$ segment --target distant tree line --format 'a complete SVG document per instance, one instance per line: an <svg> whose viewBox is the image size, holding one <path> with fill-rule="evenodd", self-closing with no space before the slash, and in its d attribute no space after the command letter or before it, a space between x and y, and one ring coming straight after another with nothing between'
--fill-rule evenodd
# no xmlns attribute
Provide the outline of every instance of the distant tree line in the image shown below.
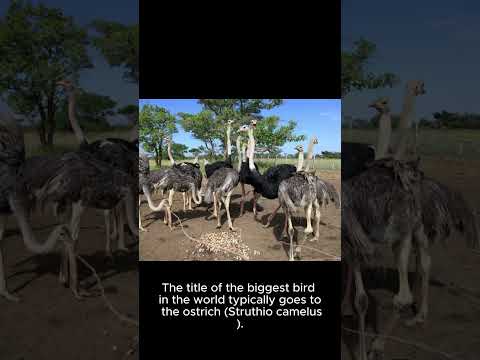
<svg viewBox="0 0 480 360"><path fill-rule="evenodd" d="M443 129L480 129L480 114L472 113L467 113L451 112L443 110L440 112L434 112L431 118L422 117L418 122L418 128ZM367 129L374 129L378 127L379 116L377 115L369 119L361 118L351 118L342 122L342 128ZM392 128L397 128L399 120L399 115L392 115Z"/></svg>

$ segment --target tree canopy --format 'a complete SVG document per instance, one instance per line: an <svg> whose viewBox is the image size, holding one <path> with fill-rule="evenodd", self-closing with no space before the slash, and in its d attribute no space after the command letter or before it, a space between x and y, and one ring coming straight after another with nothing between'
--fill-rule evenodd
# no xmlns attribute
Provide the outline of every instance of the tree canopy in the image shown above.
<svg viewBox="0 0 480 360"><path fill-rule="evenodd" d="M139 119L139 140L142 144L145 150L148 152L154 153L157 166L160 166L162 158L162 153L165 141L165 139L170 137L178 131L176 125L176 118L167 109L153 105L147 104L141 108Z"/></svg>
<svg viewBox="0 0 480 360"><path fill-rule="evenodd" d="M396 84L398 80L397 76L389 72L377 74L367 70L368 62L374 55L376 51L376 45L365 39L362 38L354 42L352 51L342 51L341 55L342 67L341 81L342 83L342 97L355 90L372 89L386 87L391 87Z"/></svg>
<svg viewBox="0 0 480 360"><path fill-rule="evenodd" d="M55 128L55 116L63 95L56 85L57 81L70 77L76 78L80 70L93 67L87 52L88 37L85 30L75 24L72 18L63 14L62 10L54 8L49 8L41 4L35 5L20 0L11 2L8 8L6 16L0 20L0 69L0 93L14 111L31 118L39 118L39 137L42 145L53 145L53 140Z"/></svg>
<svg viewBox="0 0 480 360"><path fill-rule="evenodd" d="M112 66L125 67L124 78L137 84L139 80L139 67L138 63L139 47L139 28L138 24L130 25L126 25L115 22L102 20L95 20L91 25L98 35L93 36L92 42L94 46L100 50L105 57L108 63Z"/></svg>

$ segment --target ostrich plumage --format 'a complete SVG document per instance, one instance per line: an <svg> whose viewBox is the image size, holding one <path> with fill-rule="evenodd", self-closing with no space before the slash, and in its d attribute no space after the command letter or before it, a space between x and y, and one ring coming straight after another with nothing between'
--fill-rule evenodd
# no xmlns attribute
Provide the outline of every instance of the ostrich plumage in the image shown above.
<svg viewBox="0 0 480 360"><path fill-rule="evenodd" d="M144 154L140 154L139 157L139 196L138 207L139 229L142 231L148 231L142 226L140 210L141 200L141 195L144 195L146 198L149 206L152 211L159 211L165 206L165 217L168 224L171 229L171 217L170 208L166 200L162 200L159 205L154 205L151 194L155 189L156 184L164 177L157 177L155 173L150 171L149 158Z"/></svg>
<svg viewBox="0 0 480 360"><path fill-rule="evenodd" d="M214 203L214 212L213 216L217 218L217 228L221 227L219 210L222 202L224 203L230 230L234 231L236 230L233 226L230 214L230 199L233 191L239 182L239 174L237 170L224 167L226 168L221 168L214 172L208 179L204 196L204 201L208 204Z"/></svg>
<svg viewBox="0 0 480 360"><path fill-rule="evenodd" d="M207 178L210 178L213 174L213 173L222 168L228 168L233 169L232 161L230 156L227 160L223 161L217 161L213 163L205 165L205 173Z"/></svg>
<svg viewBox="0 0 480 360"><path fill-rule="evenodd" d="M334 204L337 209L340 208L341 204L339 194L333 184L316 176L315 179L316 185L317 199L320 206L327 206L330 202Z"/></svg>
<svg viewBox="0 0 480 360"><path fill-rule="evenodd" d="M8 214L12 213L16 219L21 231L23 241L29 251L39 254L41 254L53 251L59 239L65 234L69 234L68 225L63 223L55 227L45 242L39 242L35 237L28 218L28 198L26 195L26 191L23 187L24 183L19 175L19 170L24 165L25 159L25 147L23 133L21 129L9 115L0 114L0 119L0 295L11 301L18 301L18 297L11 294L7 289L3 264L2 239L6 224L6 218ZM72 248L67 245L67 242L61 242L65 247L65 254L68 258L71 271L70 286L78 297L77 288L76 265Z"/></svg>
<svg viewBox="0 0 480 360"><path fill-rule="evenodd" d="M311 221L312 209L314 212L316 221L315 240L319 238L319 227L320 217L319 204L317 198L317 190L316 177L311 174L303 172L297 172L281 182L278 189L278 196L279 202L286 216L284 230L288 227L288 236L290 241L289 256L290 261L294 260L295 252L300 258L301 248L298 246L294 248L294 230L292 222L292 215L302 210L305 212L307 225L305 232L305 236L302 241L297 240L297 244L300 246L307 235L313 232Z"/></svg>

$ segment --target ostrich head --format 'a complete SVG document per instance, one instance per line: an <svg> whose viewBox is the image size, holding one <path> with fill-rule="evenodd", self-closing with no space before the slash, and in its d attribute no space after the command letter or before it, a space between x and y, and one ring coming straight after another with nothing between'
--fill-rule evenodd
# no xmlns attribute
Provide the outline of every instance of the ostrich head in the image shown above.
<svg viewBox="0 0 480 360"><path fill-rule="evenodd" d="M369 103L369 107L376 109L379 113L385 113L390 111L389 104L389 99L386 97L382 97L378 99L370 104Z"/></svg>
<svg viewBox="0 0 480 360"><path fill-rule="evenodd" d="M238 130L238 132L242 133L243 132L248 132L249 128L249 126L247 125L242 125Z"/></svg>
<svg viewBox="0 0 480 360"><path fill-rule="evenodd" d="M313 145L314 143L315 145L318 144L318 138L315 136L313 136L311 140Z"/></svg>
<svg viewBox="0 0 480 360"><path fill-rule="evenodd" d="M299 144L300 145L297 145L294 149L299 153L303 153L304 151L303 145Z"/></svg>
<svg viewBox="0 0 480 360"><path fill-rule="evenodd" d="M234 121L230 119L230 120L227 121L227 125L231 125L230 126L234 123Z"/></svg>
<svg viewBox="0 0 480 360"><path fill-rule="evenodd" d="M257 119L253 119L255 118L251 119L250 124L252 128L256 128L257 123Z"/></svg>
<svg viewBox="0 0 480 360"><path fill-rule="evenodd" d="M416 96L422 95L426 93L425 87L424 86L424 82L420 80L411 80L407 82L407 91L413 95Z"/></svg>

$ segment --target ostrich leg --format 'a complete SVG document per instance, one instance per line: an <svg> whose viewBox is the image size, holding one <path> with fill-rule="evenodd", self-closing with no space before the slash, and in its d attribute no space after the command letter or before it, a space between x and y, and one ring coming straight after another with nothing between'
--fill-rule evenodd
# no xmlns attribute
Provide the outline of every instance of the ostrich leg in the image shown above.
<svg viewBox="0 0 480 360"><path fill-rule="evenodd" d="M412 304L413 299L408 280L408 269L409 257L411 249L412 239L412 235L413 234L409 233L404 235L403 239L399 243L395 245L393 249L399 275L399 289L398 293L394 296L393 301L394 306L399 309L403 308Z"/></svg>
<svg viewBox="0 0 480 360"><path fill-rule="evenodd" d="M4 233L6 226L7 217L3 215L0 215L0 296L3 297L7 300L15 302L19 302L19 298L9 292L6 286L5 274L3 258L2 246L2 242Z"/></svg>
<svg viewBox="0 0 480 360"><path fill-rule="evenodd" d="M367 360L366 346L365 329L365 317L368 307L368 297L365 290L362 276L360 267L357 263L353 269L354 280L355 284L355 296L354 303L356 311L358 315L359 339L359 360Z"/></svg>
<svg viewBox="0 0 480 360"><path fill-rule="evenodd" d="M116 212L118 216L118 220L116 223L117 228L118 238L117 250L124 252L128 252L128 249L125 244L125 233L124 229L125 219L125 213L126 209L122 200L119 205L116 208Z"/></svg>
<svg viewBox="0 0 480 360"><path fill-rule="evenodd" d="M428 298L429 284L431 260L431 257L429 253L429 242L424 232L423 226L419 226L421 227L414 232L414 245L417 250L418 264L417 269L420 273L421 278L420 297L420 305L418 313L416 314L414 318L407 320L406 325L411 326L424 323L427 317L428 311Z"/></svg>
<svg viewBox="0 0 480 360"><path fill-rule="evenodd" d="M261 194L254 192L253 201L253 210L254 218L256 221L257 217L257 202L261 195Z"/></svg>
<svg viewBox="0 0 480 360"><path fill-rule="evenodd" d="M116 207L113 211L113 231L111 235L112 240L113 239L117 238L118 234L117 230L118 230L119 227L117 223L118 222L118 218L119 214L118 215L118 210Z"/></svg>
<svg viewBox="0 0 480 360"><path fill-rule="evenodd" d="M263 225L264 228L268 228L269 227L271 222L276 215L279 210L281 207L280 203L275 210L270 214L267 220L266 224Z"/></svg>
<svg viewBox="0 0 480 360"><path fill-rule="evenodd" d="M243 216L244 212L244 205L246 197L245 186L245 184L243 183L239 184L241 185L242 196L240 206L240 216Z"/></svg>
<svg viewBox="0 0 480 360"><path fill-rule="evenodd" d="M186 193L184 192L182 193L183 201L183 211L186 212L186 200L187 202L186 197Z"/></svg>
<svg viewBox="0 0 480 360"><path fill-rule="evenodd" d="M81 201L72 204L71 213L70 230L73 243L73 248L75 252L76 250L76 246L77 246L80 227L80 223L81 217L85 209L86 208L82 206ZM110 236L109 232L108 234L107 232L107 238Z"/></svg>
<svg viewBox="0 0 480 360"><path fill-rule="evenodd" d="M146 232L149 231L142 226L141 217L141 211L140 213L141 205L141 196L139 195L138 209L138 213L139 229L141 231Z"/></svg>
<svg viewBox="0 0 480 360"><path fill-rule="evenodd" d="M220 196L215 193L214 194L214 201L216 205L217 213L217 228L221 228L221 216L220 211L221 203L221 199L217 198Z"/></svg>
<svg viewBox="0 0 480 360"><path fill-rule="evenodd" d="M311 241L318 241L320 236L320 221L321 217L320 204L316 204L314 207L315 225L315 234Z"/></svg>
<svg viewBox="0 0 480 360"><path fill-rule="evenodd" d="M290 243L289 252L289 261L294 261L294 249L293 245L294 235L294 230L293 226L290 212L289 211L286 213L288 224L288 235Z"/></svg>
<svg viewBox="0 0 480 360"><path fill-rule="evenodd" d="M229 225L230 230L234 232L238 230L237 229L233 227L233 226L230 214L230 203L231 197L233 190L227 194L227 195L224 201L224 204L226 209L227 217Z"/></svg>

